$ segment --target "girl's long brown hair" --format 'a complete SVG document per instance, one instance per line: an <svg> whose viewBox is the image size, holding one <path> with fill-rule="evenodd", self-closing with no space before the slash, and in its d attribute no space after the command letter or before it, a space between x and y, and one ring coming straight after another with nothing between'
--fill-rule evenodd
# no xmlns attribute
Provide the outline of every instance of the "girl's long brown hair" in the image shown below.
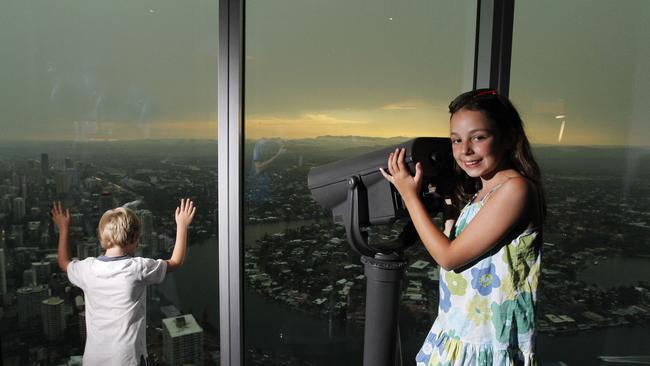
<svg viewBox="0 0 650 366"><path fill-rule="evenodd" d="M507 97L498 94L494 89L480 89L461 94L452 101L449 106L449 111L451 115L462 109L481 112L497 126L497 132L502 142L507 144L505 154L511 166L535 185L539 198L539 204L541 209L542 219L546 214L546 206L539 167L533 156L529 142L524 130L522 119L516 109ZM477 178L471 178L455 163L455 169L458 179L454 193L454 202L458 207L469 200L480 188L481 181Z"/></svg>

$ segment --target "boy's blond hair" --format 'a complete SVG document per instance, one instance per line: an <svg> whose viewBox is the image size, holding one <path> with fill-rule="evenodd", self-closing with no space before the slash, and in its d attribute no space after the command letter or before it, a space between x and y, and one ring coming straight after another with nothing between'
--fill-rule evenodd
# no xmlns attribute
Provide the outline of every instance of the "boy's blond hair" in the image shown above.
<svg viewBox="0 0 650 366"><path fill-rule="evenodd" d="M120 207L105 212L100 219L98 227L98 235L100 243L103 249L108 249L116 246L121 247L125 247L138 241L140 235L141 223L139 219L131 209Z"/></svg>

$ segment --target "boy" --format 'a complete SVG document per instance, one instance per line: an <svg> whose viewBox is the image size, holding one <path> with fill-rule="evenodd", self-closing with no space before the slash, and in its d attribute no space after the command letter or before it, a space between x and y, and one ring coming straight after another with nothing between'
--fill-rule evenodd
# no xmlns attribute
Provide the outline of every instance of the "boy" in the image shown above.
<svg viewBox="0 0 650 366"><path fill-rule="evenodd" d="M188 199L181 199L180 207L176 207L175 218L177 226L176 241L171 258L167 260L157 260L132 256L138 244L141 225L139 219L131 210L122 207L107 211L100 220L98 227L98 237L105 254L96 258L90 257L80 261L70 259L68 244L68 232L70 221L70 209L63 210L60 202L55 202L51 211L54 223L59 227L58 264L62 271L67 272L70 282L84 290L85 302L87 337L83 359L84 366L104 365L125 366L141 366L147 364L146 339L146 285L162 282L166 273L178 269L184 261L187 243L187 231L195 213L193 202Z"/></svg>

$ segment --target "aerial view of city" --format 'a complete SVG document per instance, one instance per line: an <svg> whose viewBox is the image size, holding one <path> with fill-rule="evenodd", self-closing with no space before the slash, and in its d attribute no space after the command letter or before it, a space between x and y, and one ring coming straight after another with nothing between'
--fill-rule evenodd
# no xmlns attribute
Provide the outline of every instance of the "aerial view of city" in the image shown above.
<svg viewBox="0 0 650 366"><path fill-rule="evenodd" d="M218 310L216 141L141 141L71 143L3 143L0 156L0 288L3 300L0 321L3 365L80 365L85 333L83 292L71 285L56 264L56 233L48 213L53 200L60 200L73 211L71 242L73 256L80 259L101 254L95 232L100 213L110 208L123 205L134 209L143 223L138 255L168 259L174 231L173 210L179 198L190 196L200 207L191 228L187 265L160 285L150 287L148 297L148 351L153 365L219 364ZM645 209L650 203L650 175L640 167L649 165L650 151L639 148L538 146L535 151L542 166L549 211L544 239L543 272L538 312L540 358L544 361L565 361L571 364L595 364L598 356L622 356L645 353L650 325L650 272L650 219ZM245 168L244 261L245 295L246 364L255 365L315 365L360 364L365 304L365 279L359 258L346 242L344 227L334 224L330 213L316 204L307 187L306 178L310 168L401 142L405 138L322 137L283 141L286 151L275 162L260 200L249 160ZM400 313L403 359L412 359L436 315L438 300L438 267L418 243L404 250L408 265L404 282ZM403 222L370 228L371 240L386 240L397 234ZM186 353L172 352L177 342L193 345ZM254 141L247 141L245 156L251 160ZM615 334L625 335L612 343Z"/></svg>
<svg viewBox="0 0 650 366"><path fill-rule="evenodd" d="M307 185L310 169L398 144L419 136L450 137L449 103L462 92L487 87L510 99L521 116L541 170L547 209L542 235L541 266L536 309L536 350L540 366L610 366L612 361L636 363L638 355L650 359L650 136L648 92L650 1L644 0L534 1L396 1L295 1L291 0L199 1L20 0L2 2L0 16L0 275L0 366L81 366L86 337L86 298L57 265L58 230L49 213L55 200L71 210L70 253L76 260L103 255L96 234L99 219L106 210L120 206L130 207L143 223L136 255L168 260L173 250L176 227L173 211L182 197L193 199L197 210L189 230L189 245L183 267L147 288L146 325L149 366L219 365L241 341L242 364L254 366L362 365L367 281L359 254L348 243L344 227L314 199ZM400 252L406 263L399 305L399 346L404 365L411 365L438 313L439 267L419 241ZM241 251L226 260L230 266L239 259L242 320L220 325L220 285L219 249L232 244L219 242L218 146L224 140L242 154L240 197L229 197L228 207L239 199L241 215L227 230L240 234ZM397 239L409 220L402 216L394 222L366 228L371 245ZM442 214L430 212L435 223L442 224ZM220 326L232 331L220 340ZM220 350L220 341L229 343L229 352Z"/></svg>

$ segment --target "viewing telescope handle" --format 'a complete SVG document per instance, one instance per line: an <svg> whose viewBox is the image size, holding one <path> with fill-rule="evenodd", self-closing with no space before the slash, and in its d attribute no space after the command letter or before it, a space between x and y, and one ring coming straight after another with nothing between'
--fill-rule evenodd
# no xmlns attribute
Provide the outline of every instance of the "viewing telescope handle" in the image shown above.
<svg viewBox="0 0 650 366"><path fill-rule="evenodd" d="M348 180L347 200L348 206L348 214L344 221L348 241L356 252L363 256L368 256L372 257L377 253L368 244L368 233L361 230L361 226L365 226L369 225L367 194L366 190L358 176L351 176Z"/></svg>

